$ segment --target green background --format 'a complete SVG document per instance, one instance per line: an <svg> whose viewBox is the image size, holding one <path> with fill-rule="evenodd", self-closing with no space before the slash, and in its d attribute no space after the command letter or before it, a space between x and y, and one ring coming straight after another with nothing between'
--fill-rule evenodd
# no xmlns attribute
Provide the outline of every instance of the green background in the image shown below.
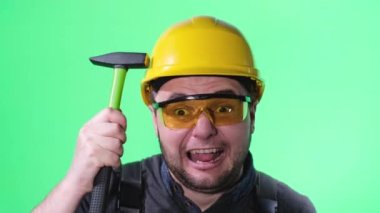
<svg viewBox="0 0 380 213"><path fill-rule="evenodd" d="M380 103L379 99L380 43L380 27L379 2L375 0L319 0L315 1L295 0L246 0L225 1L217 0L169 1L139 1L117 0L112 1L84 0L50 1L46 0L30 1L0 0L0 129L1 133L0 166L0 212L29 212L62 179L70 165L79 129L89 119L107 105L112 76L110 69L93 66L87 59L92 56L114 51L135 51L150 52L156 40L165 29L175 23L197 15L211 15L236 25L245 35L253 49L257 65L266 83L266 90L257 112L256 131L252 139L252 149L256 167L285 182L302 193L307 194L317 207L318 212L380 212L380 195L379 135ZM128 137L123 162L137 160L159 152L158 142L154 135L149 113L140 98L139 85L145 70L131 70L128 74L121 107L128 117Z"/></svg>

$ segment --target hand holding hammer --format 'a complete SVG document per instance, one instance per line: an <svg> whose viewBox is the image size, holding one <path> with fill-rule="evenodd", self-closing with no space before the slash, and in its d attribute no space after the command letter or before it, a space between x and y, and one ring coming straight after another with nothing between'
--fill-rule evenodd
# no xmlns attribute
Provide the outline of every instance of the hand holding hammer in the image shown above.
<svg viewBox="0 0 380 213"><path fill-rule="evenodd" d="M114 109L120 109L120 105L124 83L127 71L130 68L146 68L149 63L149 56L145 53L136 53L116 52L90 58L91 62L96 65L110 67L114 68L114 75L111 93L110 97L109 106ZM92 193L89 213L104 213L107 199L107 193L109 185L112 168L110 167L105 167L100 170L95 179Z"/></svg>

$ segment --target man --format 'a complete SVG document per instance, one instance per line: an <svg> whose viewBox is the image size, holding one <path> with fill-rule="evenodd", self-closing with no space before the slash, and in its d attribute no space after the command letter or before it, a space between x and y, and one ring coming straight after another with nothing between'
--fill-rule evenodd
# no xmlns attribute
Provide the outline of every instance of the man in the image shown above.
<svg viewBox="0 0 380 213"><path fill-rule="evenodd" d="M138 212L276 212L315 212L314 207L308 199L294 191L284 184L254 169L249 151L251 135L254 131L255 111L263 92L263 84L254 65L250 48L243 36L235 27L210 17L198 17L176 25L163 34L155 46L152 61L141 86L143 100L151 111L154 126L161 148L162 154L135 163L124 165L120 172L113 172L107 211ZM35 211L40 212L88 212L94 178L99 170L103 166L119 167L125 140L126 120L122 112L106 108L84 125L80 132L74 159L68 174Z"/></svg>

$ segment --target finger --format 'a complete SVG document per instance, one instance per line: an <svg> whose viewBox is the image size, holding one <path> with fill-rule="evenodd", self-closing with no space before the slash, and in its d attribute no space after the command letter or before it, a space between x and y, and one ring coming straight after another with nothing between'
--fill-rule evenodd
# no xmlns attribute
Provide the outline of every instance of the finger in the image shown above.
<svg viewBox="0 0 380 213"><path fill-rule="evenodd" d="M115 153L120 157L123 153L122 141L116 138L110 137L105 137L93 134L84 134L86 135L81 135L79 139L81 147L85 147L81 149L86 149L90 150L91 155L98 155L97 151L101 153L102 149Z"/></svg>
<svg viewBox="0 0 380 213"><path fill-rule="evenodd" d="M123 113L119 110L114 109L110 108L105 108L107 109L104 109L94 116L88 123L88 124L97 123L117 123L123 127L125 129L126 129L126 125L127 123L126 118Z"/></svg>
<svg viewBox="0 0 380 213"><path fill-rule="evenodd" d="M126 140L126 136L125 129L120 125L116 123L92 123L94 124L89 124L83 128L82 132L85 134L94 134L100 136L107 137L111 137L119 139L123 144Z"/></svg>
<svg viewBox="0 0 380 213"><path fill-rule="evenodd" d="M99 145L99 149L97 152L97 158L95 158L97 162L96 164L97 164L99 168L106 166L112 167L116 168L120 166L121 164L120 156L116 154L115 153L100 147Z"/></svg>
<svg viewBox="0 0 380 213"><path fill-rule="evenodd" d="M109 137L97 137L94 142L103 149L112 152L120 157L123 155L123 149L122 142L118 139L113 138Z"/></svg>

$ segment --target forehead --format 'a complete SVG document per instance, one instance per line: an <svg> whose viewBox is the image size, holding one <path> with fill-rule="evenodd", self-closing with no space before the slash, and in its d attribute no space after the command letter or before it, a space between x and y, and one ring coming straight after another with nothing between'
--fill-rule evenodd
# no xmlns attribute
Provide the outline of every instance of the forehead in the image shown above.
<svg viewBox="0 0 380 213"><path fill-rule="evenodd" d="M191 76L185 77L174 78L168 81L162 85L157 93L156 97L156 101L164 101L176 97L185 95L189 95L210 93L223 92L228 93L232 93L238 95L246 95L246 92L242 85L237 81L233 79L225 77L209 76Z"/></svg>

